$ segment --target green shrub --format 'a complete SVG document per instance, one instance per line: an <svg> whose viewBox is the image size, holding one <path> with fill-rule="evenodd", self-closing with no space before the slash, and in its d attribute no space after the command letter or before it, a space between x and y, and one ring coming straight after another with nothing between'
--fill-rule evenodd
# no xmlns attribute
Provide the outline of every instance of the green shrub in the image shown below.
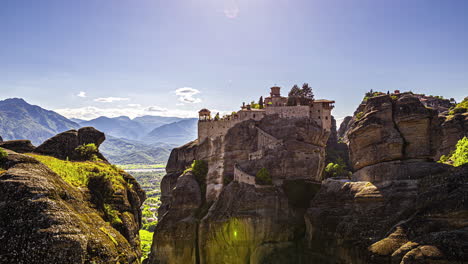
<svg viewBox="0 0 468 264"><path fill-rule="evenodd" d="M0 160L7 158L8 154L3 148L0 148Z"/></svg>
<svg viewBox="0 0 468 264"><path fill-rule="evenodd" d="M104 211L106 220L113 226L124 224L120 217L120 212L116 210L113 209L111 205L107 204L104 204Z"/></svg>
<svg viewBox="0 0 468 264"><path fill-rule="evenodd" d="M194 160L190 168L189 168L185 171L192 171L193 174L196 180L199 185L201 190L202 198L203 199L205 198L206 190L206 176L208 172L208 165L206 161L202 160Z"/></svg>
<svg viewBox="0 0 468 264"><path fill-rule="evenodd" d="M362 118L364 115L364 113L362 112L360 112L356 114L356 120L358 120L362 119Z"/></svg>
<svg viewBox="0 0 468 264"><path fill-rule="evenodd" d="M260 185L271 185L272 183L272 179L270 175L268 170L265 168L263 168L259 170L256 175L256 183Z"/></svg>
<svg viewBox="0 0 468 264"><path fill-rule="evenodd" d="M92 143L84 145L86 144L81 145L75 149L75 150L79 156L80 159L83 160L97 161L98 159L97 155L98 151L98 149L96 145Z"/></svg>
<svg viewBox="0 0 468 264"><path fill-rule="evenodd" d="M468 97L465 97L463 101L458 104L452 109L449 111L449 115L453 115L459 113L463 113L468 112Z"/></svg>
<svg viewBox="0 0 468 264"><path fill-rule="evenodd" d="M458 141L456 145L456 149L448 155L442 155L440 158L439 162L443 163L447 163L452 165L456 167L461 165L468 164L468 138L464 137Z"/></svg>
<svg viewBox="0 0 468 264"><path fill-rule="evenodd" d="M453 154L450 159L453 161L453 165L456 166L460 166L466 164L468 164L468 138L466 137L465 137L460 140L457 143L455 152Z"/></svg>
<svg viewBox="0 0 468 264"><path fill-rule="evenodd" d="M341 158L338 158L335 163L332 162L328 163L325 169L324 177L326 178L335 177L349 177L351 173L347 168L346 164L345 163Z"/></svg>
<svg viewBox="0 0 468 264"><path fill-rule="evenodd" d="M147 258L148 258L150 252L153 239L153 233L145 230L140 230L139 233L141 243L142 259L143 260Z"/></svg>

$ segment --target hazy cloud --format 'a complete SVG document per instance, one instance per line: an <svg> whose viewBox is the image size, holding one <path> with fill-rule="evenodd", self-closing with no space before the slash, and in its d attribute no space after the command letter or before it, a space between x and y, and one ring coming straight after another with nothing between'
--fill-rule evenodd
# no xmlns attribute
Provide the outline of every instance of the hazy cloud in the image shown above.
<svg viewBox="0 0 468 264"><path fill-rule="evenodd" d="M233 19L237 17L239 13L239 8L238 4L236 0L225 0L224 11L225 16L228 18Z"/></svg>
<svg viewBox="0 0 468 264"><path fill-rule="evenodd" d="M101 98L97 98L93 100L96 102L109 103L120 101L126 101L130 100L129 98L115 97L105 97Z"/></svg>
<svg viewBox="0 0 468 264"><path fill-rule="evenodd" d="M202 100L199 98L193 97L196 95L200 93L200 91L196 89L189 87L182 87L184 88L179 88L175 90L176 95L179 97L178 100L183 103L200 103Z"/></svg>
<svg viewBox="0 0 468 264"><path fill-rule="evenodd" d="M78 97L85 98L86 96L86 92L82 91L80 91L77 95Z"/></svg>

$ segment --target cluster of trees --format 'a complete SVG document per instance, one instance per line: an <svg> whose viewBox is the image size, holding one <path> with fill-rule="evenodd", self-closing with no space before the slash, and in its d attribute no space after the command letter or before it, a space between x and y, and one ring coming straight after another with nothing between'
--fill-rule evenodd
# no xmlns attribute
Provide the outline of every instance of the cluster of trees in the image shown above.
<svg viewBox="0 0 468 264"><path fill-rule="evenodd" d="M314 95L312 89L309 85L308 83L304 83L300 89L298 85L293 86L288 94L288 100L287 105L290 106L294 106L299 104L302 105L307 105L311 102L310 101L314 100Z"/></svg>

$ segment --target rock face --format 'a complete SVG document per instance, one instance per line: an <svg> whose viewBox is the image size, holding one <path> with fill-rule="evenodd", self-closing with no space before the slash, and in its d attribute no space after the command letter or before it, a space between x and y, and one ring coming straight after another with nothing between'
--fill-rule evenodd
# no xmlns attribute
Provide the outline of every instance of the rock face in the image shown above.
<svg viewBox="0 0 468 264"><path fill-rule="evenodd" d="M344 138L346 133L349 128L350 121L352 120L352 116L346 116L340 125L340 126L337 132L339 138Z"/></svg>
<svg viewBox="0 0 468 264"><path fill-rule="evenodd" d="M351 158L355 171L350 181L329 179L323 182L320 190L311 202L305 216L307 228L306 247L312 262L330 263L465 263L468 259L468 232L462 219L467 219L468 197L468 166L456 168L432 161L445 135L439 131L444 130L436 111L422 106L417 98L407 94L403 94L394 99L387 95L370 98L365 106L358 110L351 123L347 135L349 142ZM458 127L454 134L458 135L463 128Z"/></svg>
<svg viewBox="0 0 468 264"><path fill-rule="evenodd" d="M157 214L162 217L156 229L149 263L239 263L240 260L252 263L284 263L286 258L300 259L304 256L297 248L305 234L304 210L318 189L314 179L319 180L324 166L326 144L329 132L324 131L313 121L306 118L283 119L272 117L266 117L259 121L250 120L239 123L230 129L225 136L205 140L200 143L194 141L180 148L174 149L168 163L167 174L161 182L162 204ZM263 187L233 181L236 163L252 176L262 168L267 168L275 185ZM206 178L206 196L190 172L182 173L195 160L206 160L209 166ZM260 148L259 140L269 139L272 148Z"/></svg>
<svg viewBox="0 0 468 264"><path fill-rule="evenodd" d="M367 103L363 111L359 113L359 119L352 123L347 134L349 143L351 163L355 170L371 165L386 161L409 159L433 159L438 145L438 137L439 125L437 115L437 111L425 107L416 97L404 94L398 98L394 99L387 95L370 98Z"/></svg>
<svg viewBox="0 0 468 264"><path fill-rule="evenodd" d="M118 188L108 189L114 184L100 184L99 178L90 178L87 187L77 187L65 181L46 166L35 158L7 150L8 157L0 160L0 263L140 263L141 252L138 234L141 224L141 212L140 207L145 198L144 192L133 177L122 171L120 177L125 184ZM99 202L106 196L106 203L114 214L120 215L120 221L108 221L109 209Z"/></svg>
<svg viewBox="0 0 468 264"><path fill-rule="evenodd" d="M78 154L75 150L78 146L91 143L96 145L98 148L105 139L105 134L91 127L85 127L78 130L70 130L59 134L47 140L42 144L35 149L35 152L38 153L55 157L61 159L77 159L79 158ZM101 155L101 159L105 158Z"/></svg>
<svg viewBox="0 0 468 264"><path fill-rule="evenodd" d="M27 140L9 140L11 141L6 141L4 142L0 141L0 147L3 148L7 149L20 153L30 153L34 151L36 149L35 148L31 143L31 141Z"/></svg>
<svg viewBox="0 0 468 264"><path fill-rule="evenodd" d="M439 120L441 124L440 146L436 152L435 159L437 160L443 155L447 155L454 150L454 147L459 140L464 137L468 137L468 113L459 114L461 113L450 116L440 116Z"/></svg>
<svg viewBox="0 0 468 264"><path fill-rule="evenodd" d="M448 168L451 166L428 162L424 164L417 162L401 164L393 164L396 162L385 162L372 166L380 166L371 174L375 177L363 178L359 181L348 182L329 180L323 183L320 191L311 203L306 215L308 247L314 260L323 263L463 263L468 261L468 232L462 223L467 216L468 196L467 180L468 167L458 168ZM407 170L387 172L396 166L400 168L404 166Z"/></svg>
<svg viewBox="0 0 468 264"><path fill-rule="evenodd" d="M466 223L468 203L468 166L456 168L434 162L439 146L454 144L441 139L444 132L457 136L466 131L459 121L449 125L436 111L426 107L416 98L406 93L391 97L386 95L371 98L360 106L346 126L345 131L354 172L350 180L328 178L319 185L317 174L323 169L325 145L328 136L321 133L307 120L288 121L266 118L260 121L245 121L231 128L225 137L199 143L193 142L173 151L162 185L163 205L159 211L161 219L156 229L150 258L146 263L253 263L331 263L404 263L464 263L468 261L468 233ZM232 180L235 163L252 176L261 166L269 169L274 185L260 186ZM195 159L208 160L209 170L206 179L207 195L203 197L203 187L190 172L182 172ZM264 133L281 142L277 147L258 154L258 133ZM337 149L337 136L332 135L328 141L327 152ZM219 186L219 192L210 193L210 184L212 192Z"/></svg>

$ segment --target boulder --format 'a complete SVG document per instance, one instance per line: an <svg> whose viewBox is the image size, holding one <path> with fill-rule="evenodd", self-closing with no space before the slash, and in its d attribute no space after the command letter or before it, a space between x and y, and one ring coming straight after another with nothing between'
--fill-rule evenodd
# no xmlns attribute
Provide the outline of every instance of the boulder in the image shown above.
<svg viewBox="0 0 468 264"><path fill-rule="evenodd" d="M59 159L70 159L72 160L81 159L80 155L77 153L76 148L84 144L95 144L98 148L105 139L105 134L91 127L86 127L78 130L70 130L59 134L47 140L42 144L36 148L34 152L55 157ZM97 153L98 157L105 160L103 156L99 153Z"/></svg>
<svg viewBox="0 0 468 264"><path fill-rule="evenodd" d="M79 145L90 144L90 143L95 144L98 149L102 142L104 142L106 138L104 133L92 127L83 127L78 130L78 143Z"/></svg>
<svg viewBox="0 0 468 264"><path fill-rule="evenodd" d="M0 141L0 147L14 151L18 153L30 153L34 151L35 150L35 146L33 146L30 140L11 140L9 141L3 141L5 142Z"/></svg>

